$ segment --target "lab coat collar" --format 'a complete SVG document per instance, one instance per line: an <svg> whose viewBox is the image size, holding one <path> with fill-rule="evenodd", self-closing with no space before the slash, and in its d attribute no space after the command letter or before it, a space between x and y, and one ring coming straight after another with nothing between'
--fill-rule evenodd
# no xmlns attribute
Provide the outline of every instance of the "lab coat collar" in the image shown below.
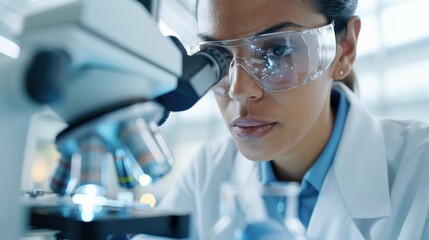
<svg viewBox="0 0 429 240"><path fill-rule="evenodd" d="M389 216L392 214L389 191L387 154L385 148L381 125L354 94L342 84L335 84L334 87L339 89L345 93L351 104L340 144L338 147L333 167L333 172L339 191L341 197L352 218L357 219L376 218Z"/></svg>

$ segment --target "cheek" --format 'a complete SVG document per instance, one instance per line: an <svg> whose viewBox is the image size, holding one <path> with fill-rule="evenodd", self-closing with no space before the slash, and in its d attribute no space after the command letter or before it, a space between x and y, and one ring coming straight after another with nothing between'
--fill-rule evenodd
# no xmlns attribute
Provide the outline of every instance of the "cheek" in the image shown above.
<svg viewBox="0 0 429 240"><path fill-rule="evenodd" d="M301 140L305 134L308 130L311 123L312 115L314 114L314 110L312 104L313 100L311 95L303 95L303 91L296 91L297 94L292 94L286 98L281 99L282 103L279 103L278 109L281 114L280 118L280 125L281 131L278 132L277 138L276 142L281 145L291 147Z"/></svg>
<svg viewBox="0 0 429 240"><path fill-rule="evenodd" d="M301 89L304 90L299 93L300 97L294 99L300 99L297 101L295 100L296 105L295 110L296 117L300 119L304 122L314 122L321 112L325 103L326 93L320 90L317 85L308 85Z"/></svg>
<svg viewBox="0 0 429 240"><path fill-rule="evenodd" d="M326 105L330 105L327 101L330 91L330 87L322 81L315 81L314 84L308 84L287 93L281 98L277 99L278 106L278 110L281 114L281 130L276 136L275 142L273 141L278 148L288 148L282 150L284 151L293 148L301 142L317 124L318 121L320 121L320 117L327 108Z"/></svg>
<svg viewBox="0 0 429 240"><path fill-rule="evenodd" d="M217 94L214 92L215 99L217 103L217 105L224 119L226 118L227 110L229 103L230 103L230 99L228 97Z"/></svg>
<svg viewBox="0 0 429 240"><path fill-rule="evenodd" d="M330 87L322 81L315 81L311 83L303 86L300 90L303 90L298 93L300 95L300 99L297 103L296 111L297 120L303 124L308 125L309 126L301 126L307 128L308 128L313 126L320 116L325 108L325 104L330 104L326 102L328 96L330 92Z"/></svg>

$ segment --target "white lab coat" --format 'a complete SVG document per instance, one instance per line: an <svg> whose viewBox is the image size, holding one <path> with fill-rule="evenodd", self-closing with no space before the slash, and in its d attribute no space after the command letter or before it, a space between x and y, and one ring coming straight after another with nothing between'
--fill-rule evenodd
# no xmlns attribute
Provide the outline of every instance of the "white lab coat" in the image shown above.
<svg viewBox="0 0 429 240"><path fill-rule="evenodd" d="M418 122L386 120L381 120L372 115L356 96L341 84L333 85L345 93L351 104L341 140L333 164L324 181L307 230L309 239L336 240L368 239L385 240L397 239L404 240L429 239L429 126ZM199 152L181 178L170 190L161 203L162 208L185 208L191 210L192 216L191 239L207 240L206 236L218 219L218 214L221 184L226 181L249 183L259 181L258 168L255 162L245 159L237 150L232 139L209 143Z"/></svg>

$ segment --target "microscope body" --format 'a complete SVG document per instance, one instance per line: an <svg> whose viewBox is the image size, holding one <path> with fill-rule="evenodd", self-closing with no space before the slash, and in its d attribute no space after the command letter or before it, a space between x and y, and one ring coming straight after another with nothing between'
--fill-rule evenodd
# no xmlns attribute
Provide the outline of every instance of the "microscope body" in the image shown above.
<svg viewBox="0 0 429 240"><path fill-rule="evenodd" d="M95 136L105 144L107 151L113 151L121 144L120 129L131 124L139 125L142 118L147 124L161 121L166 110L165 101L154 101L159 97L176 89L182 75L184 53L169 39L164 37L159 31L153 18L136 0L64 0L62 1L47 1L34 7L16 9L2 19L15 37L20 48L20 55L17 59L0 62L0 127L0 138L3 166L0 170L0 178L2 197L0 208L0 225L3 239L18 239L25 228L27 213L23 210L20 187L23 159L28 157L26 151L29 124L32 116L47 106L55 112L70 127L56 138L60 152L71 155ZM201 68L204 74L195 74L209 81L203 91L199 85L198 96L202 95L220 78L219 74L212 71L213 65Z"/></svg>

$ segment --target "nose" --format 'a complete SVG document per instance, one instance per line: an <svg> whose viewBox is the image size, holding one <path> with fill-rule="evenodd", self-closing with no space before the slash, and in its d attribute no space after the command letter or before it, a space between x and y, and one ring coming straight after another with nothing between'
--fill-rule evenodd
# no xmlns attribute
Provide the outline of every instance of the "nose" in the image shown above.
<svg viewBox="0 0 429 240"><path fill-rule="evenodd" d="M261 87L254 82L252 78L243 66L239 65L235 65L230 68L229 73L229 80L231 85L229 89L228 94L230 98L238 101L243 103L247 101L256 101L263 97L264 91Z"/></svg>

